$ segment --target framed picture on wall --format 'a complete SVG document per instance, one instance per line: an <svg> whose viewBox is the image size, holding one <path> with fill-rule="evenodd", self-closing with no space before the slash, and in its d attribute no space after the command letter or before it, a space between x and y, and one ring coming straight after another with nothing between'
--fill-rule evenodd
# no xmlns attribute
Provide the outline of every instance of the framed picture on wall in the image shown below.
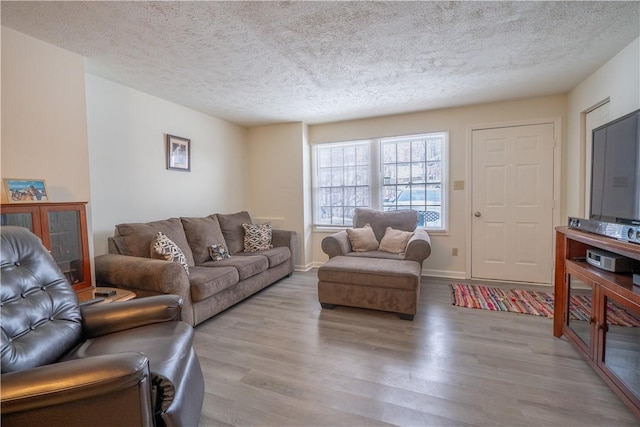
<svg viewBox="0 0 640 427"><path fill-rule="evenodd" d="M7 197L9 203L40 203L50 201L48 192L46 186L45 180L41 179L22 179L4 178L3 182Z"/></svg>
<svg viewBox="0 0 640 427"><path fill-rule="evenodd" d="M185 171L190 172L191 158L190 139L183 138L172 135L166 134L166 147L167 169L172 170Z"/></svg>

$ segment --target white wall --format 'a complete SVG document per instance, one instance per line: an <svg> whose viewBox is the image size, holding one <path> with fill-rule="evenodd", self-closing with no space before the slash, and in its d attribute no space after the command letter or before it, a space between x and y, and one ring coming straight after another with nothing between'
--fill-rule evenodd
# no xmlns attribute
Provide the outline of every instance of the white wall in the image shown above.
<svg viewBox="0 0 640 427"><path fill-rule="evenodd" d="M87 111L91 180L93 231L95 255L107 253L107 237L112 235L116 224L127 222L144 222L182 216L204 216L214 213L230 213L246 209L249 203L247 188L247 132L244 128L98 77L86 74ZM186 172L166 169L165 134L191 139L191 172Z"/></svg>
<svg viewBox="0 0 640 427"><path fill-rule="evenodd" d="M3 178L32 178L45 180L51 201L90 201L90 196L85 97L84 63L83 57L2 26L1 37L2 71L1 76L2 89L1 100L2 125L1 136L1 169Z"/></svg>
<svg viewBox="0 0 640 427"><path fill-rule="evenodd" d="M640 108L640 38L631 43L570 92L568 98L568 123L566 151L563 157L567 160L563 163L565 195L565 204L563 208L563 219L568 216L583 217L585 213L585 178L586 162L584 126L585 113L598 104L609 99L609 117L613 120L635 110Z"/></svg>
<svg viewBox="0 0 640 427"><path fill-rule="evenodd" d="M249 146L248 166L250 203L250 212L255 222L272 222L274 228L293 230L297 232L297 253L295 257L296 269L306 269L311 260L309 248L309 238L305 239L310 225L305 220L305 188L309 188L305 182L307 163L306 125L298 122L250 128L248 136Z"/></svg>
<svg viewBox="0 0 640 427"><path fill-rule="evenodd" d="M452 277L465 277L466 273L470 232L468 226L470 211L466 196L472 185L468 182L469 162L467 150L470 130L474 127L490 124L507 124L515 122L557 118L565 121L566 103L566 95L552 96L431 111L309 126L309 140L311 144L327 142L412 134L439 131L449 131L450 154L448 182L460 180L465 181L465 190L449 190L449 229L447 233L430 233L432 240L432 254L424 263L424 274ZM316 232L313 236L313 263L319 265L326 261L327 257L321 250L321 241L328 233ZM452 256L452 248L458 248L459 256ZM562 144L562 136L558 142Z"/></svg>

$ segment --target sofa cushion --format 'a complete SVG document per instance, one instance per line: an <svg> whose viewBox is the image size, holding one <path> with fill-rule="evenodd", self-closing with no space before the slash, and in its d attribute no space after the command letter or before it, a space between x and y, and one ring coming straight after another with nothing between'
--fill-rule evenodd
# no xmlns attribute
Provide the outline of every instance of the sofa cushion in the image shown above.
<svg viewBox="0 0 640 427"><path fill-rule="evenodd" d="M239 280L238 272L236 268L223 266L217 267L209 267L197 266L191 268L191 273L189 277L191 300L194 302L202 301L224 290L237 284Z"/></svg>
<svg viewBox="0 0 640 427"><path fill-rule="evenodd" d="M194 261L192 251L187 241L182 224L179 218L169 218L171 219L157 221L146 223L127 223L116 225L114 236L114 241L119 253L125 255L150 258L150 245L155 238L157 232L161 232L174 242L182 251L185 256L188 266L194 266Z"/></svg>
<svg viewBox="0 0 640 427"><path fill-rule="evenodd" d="M255 252L272 248L272 227L270 223L258 224L251 224L245 223L242 224L244 231L244 252Z"/></svg>
<svg viewBox="0 0 640 427"><path fill-rule="evenodd" d="M217 218L220 224L221 230L230 253L233 254L244 251L244 229L242 224L247 223L252 223L250 215L247 211L244 211L232 214L216 214Z"/></svg>
<svg viewBox="0 0 640 427"><path fill-rule="evenodd" d="M189 273L189 269L183 252L174 242L161 232L157 232L155 240L152 243L150 249L150 258L159 259L180 263L185 269L188 275Z"/></svg>
<svg viewBox="0 0 640 427"><path fill-rule="evenodd" d="M180 217L184 229L185 235L192 252L195 265L201 264L212 259L210 257L209 247L215 244L217 245L226 243L218 220L215 214L207 217Z"/></svg>
<svg viewBox="0 0 640 427"><path fill-rule="evenodd" d="M244 280L265 271L269 269L269 264L268 260L265 256L252 254L248 255L240 255L218 261L212 261L202 264L202 266L213 266L217 267L228 266L237 269L240 280Z"/></svg>
<svg viewBox="0 0 640 427"><path fill-rule="evenodd" d="M379 250L396 254L400 254L405 253L408 242L411 238L413 236L413 232L398 230L394 229L388 226L385 233L380 243Z"/></svg>
<svg viewBox="0 0 640 427"><path fill-rule="evenodd" d="M273 248L260 251L256 253L244 253L244 252L233 255L236 257L250 256L259 255L266 257L268 261L269 268L272 268L283 263L287 261L291 258L291 252L289 247L273 247Z"/></svg>
<svg viewBox="0 0 640 427"><path fill-rule="evenodd" d="M405 254L395 254L378 250L373 251L359 252L350 252L342 256L360 258L373 258L386 259L401 260L405 260Z"/></svg>
<svg viewBox="0 0 640 427"><path fill-rule="evenodd" d="M386 231L387 226L398 230L407 231L415 231L418 221L418 215L416 211L407 209L392 211L381 211L365 208L357 208L354 210L353 223L353 227L360 228L369 223L372 227L377 240L381 241Z"/></svg>
<svg viewBox="0 0 640 427"><path fill-rule="evenodd" d="M359 257L338 256L330 259L318 269L318 280L322 282L331 282L374 287L401 289L415 291L419 285L421 269L420 264L414 261L383 259Z"/></svg>
<svg viewBox="0 0 640 427"><path fill-rule="evenodd" d="M362 252L374 250L377 250L379 246L379 242L376 237L371 226L368 223L363 226L364 227L352 229L350 228L346 230L352 247L352 250L356 252Z"/></svg>

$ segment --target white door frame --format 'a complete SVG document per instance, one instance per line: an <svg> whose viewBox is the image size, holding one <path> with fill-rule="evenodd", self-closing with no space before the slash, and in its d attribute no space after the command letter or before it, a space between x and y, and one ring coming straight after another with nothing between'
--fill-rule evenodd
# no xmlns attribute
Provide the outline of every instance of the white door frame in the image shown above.
<svg viewBox="0 0 640 427"><path fill-rule="evenodd" d="M466 222L465 220L466 252L465 279L471 279L472 262L471 255L471 250L472 244L471 240L472 220L472 196L471 192L473 188L471 181L472 175L472 131L479 130L545 124L553 124L554 128L553 173L553 199L552 220L553 228L560 225L565 225L561 220L560 216L561 208L561 186L562 182L561 165L561 156L563 144L562 136L561 117L545 118L472 125L467 128L466 146L465 149L466 162L465 181L468 183L465 201ZM555 269L555 232L551 231L553 235L552 241L553 245L549 249L553 265ZM553 273L550 273L550 278L552 279Z"/></svg>

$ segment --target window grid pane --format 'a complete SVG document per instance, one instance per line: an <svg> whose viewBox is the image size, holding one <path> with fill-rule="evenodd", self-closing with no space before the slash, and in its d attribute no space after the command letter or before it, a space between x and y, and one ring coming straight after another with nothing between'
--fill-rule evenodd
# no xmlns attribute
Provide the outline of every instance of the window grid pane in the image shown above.
<svg viewBox="0 0 640 427"><path fill-rule="evenodd" d="M431 138L427 137L418 137L409 141L388 139L382 143L382 170L384 175L382 185L382 210L412 209L417 211L419 217L418 226L428 228L443 228L443 211L442 202L444 198L442 182L442 150L444 146L444 137Z"/></svg>
<svg viewBox="0 0 640 427"><path fill-rule="evenodd" d="M318 207L316 213L317 223L321 225L351 225L354 208L358 206L369 206L369 149L368 145L361 143L357 144L346 144L335 146L318 147L317 151L318 161Z"/></svg>

